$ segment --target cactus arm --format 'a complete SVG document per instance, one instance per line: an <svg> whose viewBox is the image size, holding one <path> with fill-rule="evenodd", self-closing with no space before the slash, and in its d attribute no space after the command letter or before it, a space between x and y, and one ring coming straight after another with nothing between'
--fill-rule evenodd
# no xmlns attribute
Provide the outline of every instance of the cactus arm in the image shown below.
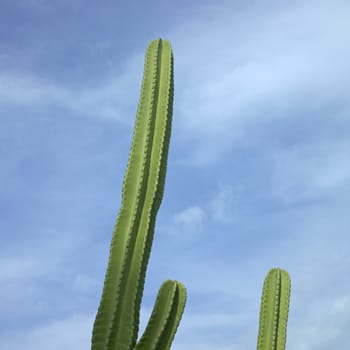
<svg viewBox="0 0 350 350"><path fill-rule="evenodd" d="M177 329L183 313L186 301L186 289L182 284L176 281L167 280L162 285L158 293L157 297L150 319L142 336L136 345L135 350L169 350Z"/></svg>
<svg viewBox="0 0 350 350"><path fill-rule="evenodd" d="M284 350L286 342L286 331L290 298L290 277L287 271L278 268L274 268L269 271L265 278L261 303L257 350Z"/></svg>
<svg viewBox="0 0 350 350"><path fill-rule="evenodd" d="M153 237L156 216L163 194L166 171L167 157L170 138L173 102L173 55L169 41L158 39L150 42L145 56L144 73L134 131L133 140L123 185L121 208L115 226L111 244L108 265L101 300L94 323L92 339L92 350L129 350L134 348L137 338L140 308L147 265L149 258Z"/></svg>

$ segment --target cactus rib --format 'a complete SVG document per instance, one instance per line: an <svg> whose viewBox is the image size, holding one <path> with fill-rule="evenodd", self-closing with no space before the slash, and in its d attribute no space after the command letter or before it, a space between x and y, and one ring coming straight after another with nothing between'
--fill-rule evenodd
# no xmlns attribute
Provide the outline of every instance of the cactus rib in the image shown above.
<svg viewBox="0 0 350 350"><path fill-rule="evenodd" d="M186 298L186 291L184 285L176 281L167 280L162 285L159 291L150 319L142 336L135 348L135 350L169 350L182 315L185 306Z"/></svg>
<svg viewBox="0 0 350 350"><path fill-rule="evenodd" d="M165 180L168 150L170 139L174 89L173 74L173 55L170 43L165 40L157 39L150 43L146 52L143 78L132 143L126 173L123 184L121 208L119 212L113 234L107 270L101 300L93 327L92 350L127 350L134 349L137 339L141 299L143 291L146 271L152 244L156 215L162 199ZM175 296L174 290L181 295L180 299L184 300L186 291L178 282L174 281L170 283L163 283L158 296L155 308L158 313L164 298L171 304L178 300L180 296ZM175 311L179 322L184 309ZM175 313L169 304L166 312ZM147 337L149 332L144 332Z"/></svg>
<svg viewBox="0 0 350 350"><path fill-rule="evenodd" d="M286 342L286 331L288 316L290 296L290 277L287 271L279 268L273 268L267 274L264 282L263 291L261 302L259 327L257 348L260 350L284 350Z"/></svg>

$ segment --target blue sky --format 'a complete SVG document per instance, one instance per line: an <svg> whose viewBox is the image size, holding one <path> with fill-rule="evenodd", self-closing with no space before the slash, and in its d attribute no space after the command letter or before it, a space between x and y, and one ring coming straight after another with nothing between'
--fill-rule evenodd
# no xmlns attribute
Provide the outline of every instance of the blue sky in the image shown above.
<svg viewBox="0 0 350 350"><path fill-rule="evenodd" d="M89 349L92 326L100 299L113 227L120 204L122 183L126 167L141 83L145 49L150 41L159 37L170 40L174 51L175 77L175 95L172 133L164 198L158 214L153 245L147 272L141 315L141 332L148 319L159 287L165 279L177 279L186 285L188 296L185 311L173 343L173 350L248 350L256 347L261 290L264 277L271 267L282 267L290 273L292 286L287 338L287 350L348 350L350 322L350 216L350 138L349 1L344 1L167 1L84 1L2 0L0 19L0 149L1 161L0 184L0 348L4 350Z"/></svg>

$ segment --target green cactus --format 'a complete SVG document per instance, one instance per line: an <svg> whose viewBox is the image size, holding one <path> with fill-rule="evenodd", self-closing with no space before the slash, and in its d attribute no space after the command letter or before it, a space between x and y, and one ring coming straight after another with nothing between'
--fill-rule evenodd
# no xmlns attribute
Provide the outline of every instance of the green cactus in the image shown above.
<svg viewBox="0 0 350 350"><path fill-rule="evenodd" d="M259 327L257 347L258 350L284 350L286 342L286 332L290 298L290 285L291 287L290 277L287 271L279 268L272 268L267 274L264 283L261 302Z"/></svg>
<svg viewBox="0 0 350 350"><path fill-rule="evenodd" d="M121 206L113 233L107 270L101 300L93 327L92 341L92 350L169 350L184 311L186 300L186 290L183 284L175 280L167 280L160 287L150 319L142 336L137 343L140 308L147 266L153 239L156 216L163 196L172 117L174 85L173 72L173 55L170 42L158 38L149 44L145 57L144 72L131 149L123 185ZM257 350L285 350L285 345L290 293L290 278L288 272L277 267L268 271L264 283L261 303Z"/></svg>
<svg viewBox="0 0 350 350"><path fill-rule="evenodd" d="M149 44L145 57L144 72L131 149L123 185L121 208L116 222L110 248L109 260L101 299L92 332L92 350L169 350L184 310L186 299L186 290L183 284L174 280L167 280L161 285L150 320L141 338L137 344L140 308L147 266L153 239L156 215L163 196L172 117L174 85L173 70L173 55L170 43L166 40L156 39Z"/></svg>

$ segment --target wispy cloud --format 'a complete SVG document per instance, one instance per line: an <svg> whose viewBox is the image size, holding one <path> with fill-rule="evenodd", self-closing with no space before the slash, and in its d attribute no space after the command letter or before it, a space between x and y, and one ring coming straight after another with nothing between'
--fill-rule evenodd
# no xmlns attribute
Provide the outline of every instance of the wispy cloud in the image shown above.
<svg viewBox="0 0 350 350"><path fill-rule="evenodd" d="M349 185L350 177L350 166L347 160L350 150L350 143L346 140L332 140L332 142L320 140L316 143L293 145L288 147L271 150L272 166L272 189L275 195L282 200L288 202L328 197L337 193L342 190L345 186Z"/></svg>
<svg viewBox="0 0 350 350"><path fill-rule="evenodd" d="M249 135L250 127L255 124L264 129L267 121L286 118L292 113L297 113L300 105L319 106L326 111L328 105L340 100L346 110L350 109L346 93L350 78L347 67L350 50L344 43L350 32L350 28L345 14L349 5L341 1L341 6L324 2L296 2L285 7L265 10L261 8L235 12L228 9L223 12L218 8L213 10L213 19L209 35L206 20L184 23L178 35L181 39L175 41L178 50L177 63L177 74L182 77L177 88L178 108L183 129L187 131L185 137L196 141L196 149L188 154L188 161L200 164L211 163L227 153L229 149L248 140L254 144ZM319 116L315 113L308 115L316 124ZM184 40L184 32L190 32L191 36ZM190 50L194 41L196 45L196 50ZM190 66L191 74L186 73Z"/></svg>
<svg viewBox="0 0 350 350"><path fill-rule="evenodd" d="M254 345L257 335L258 319L263 278L270 268L279 266L288 270L292 280L292 288L288 330L288 349L318 348L329 349L335 343L343 350L347 349L347 328L350 322L349 283L343 280L350 268L350 261L347 242L349 220L346 205L340 203L330 206L312 206L301 210L297 208L289 210L288 221L280 221L275 214L275 239L271 239L262 224L257 235L251 233L247 239L249 246L243 257L239 255L244 246L233 246L232 241L228 236L216 236L215 240L220 239L222 248L217 248L221 255L212 254L208 259L203 244L192 245L189 252L187 244L175 250L171 249L174 258L182 251L181 258L173 262L168 253L161 254L156 251L155 261L162 261L162 267L157 267L155 271L163 276L172 272L176 263L176 276L185 283L189 293L188 302L179 334L179 342L176 341L176 348L181 348L181 341L193 338L189 335L198 334L192 345L197 348L203 339L208 347L218 345L217 334L225 339L220 347L231 349L247 349ZM287 234L285 228L291 222L295 223L291 234ZM210 252L214 249L213 234L211 234ZM214 317L218 312L222 312L222 318ZM205 296L209 297L202 302L197 304ZM202 324L195 323L198 319L202 320ZM207 234L201 241L208 240ZM168 241L168 250L172 243Z"/></svg>
<svg viewBox="0 0 350 350"><path fill-rule="evenodd" d="M95 87L84 87L83 84L79 87L68 86L58 82L52 81L28 74L20 75L16 73L4 72L0 73L0 103L3 105L31 107L31 109L46 108L64 108L81 116L99 119L106 118L117 120L128 125L132 125L129 115L128 107L137 105L138 93L134 94L132 99L128 91L138 91L140 88L140 80L142 77L142 72L143 54L139 54L129 58L122 73L116 75L109 80L100 83Z"/></svg>
<svg viewBox="0 0 350 350"><path fill-rule="evenodd" d="M238 213L238 207L240 192L238 186L235 191L232 186L226 185L221 184L217 193L211 201L208 206L208 210L211 214L213 219L223 223L229 223L235 221L237 217Z"/></svg>
<svg viewBox="0 0 350 350"><path fill-rule="evenodd" d="M34 326L24 330L22 329L8 333L0 338L0 345L3 350L15 350L25 348L29 350L46 349L58 350L63 348L81 350L90 348L90 339L86 335L91 333L91 327L93 319L93 315L77 314L64 319L53 321L43 324Z"/></svg>
<svg viewBox="0 0 350 350"><path fill-rule="evenodd" d="M203 221L204 214L203 209L197 206L193 206L193 207L188 208L183 211L176 214L175 213L174 222L178 224L184 226L188 229L192 229L196 227L197 225L201 225Z"/></svg>

